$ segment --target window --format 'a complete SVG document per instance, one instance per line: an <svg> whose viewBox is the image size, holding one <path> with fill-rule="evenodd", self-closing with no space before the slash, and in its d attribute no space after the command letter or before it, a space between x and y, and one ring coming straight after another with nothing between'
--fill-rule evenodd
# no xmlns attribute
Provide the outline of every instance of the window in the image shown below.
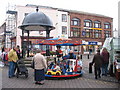
<svg viewBox="0 0 120 90"><path fill-rule="evenodd" d="M104 34L105 38L112 36L111 35L111 31L105 31Z"/></svg>
<svg viewBox="0 0 120 90"><path fill-rule="evenodd" d="M110 23L106 22L105 24L104 22L104 29L110 29L111 27Z"/></svg>
<svg viewBox="0 0 120 90"><path fill-rule="evenodd" d="M102 35L101 32L102 34L101 30L94 30L94 38L101 38L102 36Z"/></svg>
<svg viewBox="0 0 120 90"><path fill-rule="evenodd" d="M67 27L66 26L62 26L62 34L67 34Z"/></svg>
<svg viewBox="0 0 120 90"><path fill-rule="evenodd" d="M93 36L93 30L89 29L85 29L84 31L84 35L82 36L92 38Z"/></svg>
<svg viewBox="0 0 120 90"><path fill-rule="evenodd" d="M84 27L92 27L92 21L90 20L84 20Z"/></svg>
<svg viewBox="0 0 120 90"><path fill-rule="evenodd" d="M67 22L67 15L66 14L62 14L62 22Z"/></svg>
<svg viewBox="0 0 120 90"><path fill-rule="evenodd" d="M77 18L73 18L71 22L71 25L76 26L80 26L80 19Z"/></svg>
<svg viewBox="0 0 120 90"><path fill-rule="evenodd" d="M90 33L89 30L85 30L86 32L85 38L86 37L90 37Z"/></svg>
<svg viewBox="0 0 120 90"><path fill-rule="evenodd" d="M101 24L100 21L94 21L94 28L101 28Z"/></svg>
<svg viewBox="0 0 120 90"><path fill-rule="evenodd" d="M70 50L73 50L75 52L80 52L81 50L81 46L69 46Z"/></svg>
<svg viewBox="0 0 120 90"><path fill-rule="evenodd" d="M71 37L80 37L80 28L72 28L71 32L70 36L71 34Z"/></svg>

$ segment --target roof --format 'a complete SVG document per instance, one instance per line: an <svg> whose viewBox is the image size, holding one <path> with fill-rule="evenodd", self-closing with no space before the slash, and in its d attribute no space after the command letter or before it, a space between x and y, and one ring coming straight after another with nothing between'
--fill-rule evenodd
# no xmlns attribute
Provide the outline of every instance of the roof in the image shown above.
<svg viewBox="0 0 120 90"><path fill-rule="evenodd" d="M82 11L72 10L64 9L60 8L56 8L48 6L37 5L29 4L25 5L27 6L34 7L38 7L36 6L43 8L55 9L59 11L69 12L83 14L92 15L102 17L114 19L111 17L100 14L92 13Z"/></svg>
<svg viewBox="0 0 120 90"><path fill-rule="evenodd" d="M92 13L82 11L72 10L62 9L58 8L59 11L63 11L75 13L84 14L97 16L102 17L114 19L111 17L100 14Z"/></svg>

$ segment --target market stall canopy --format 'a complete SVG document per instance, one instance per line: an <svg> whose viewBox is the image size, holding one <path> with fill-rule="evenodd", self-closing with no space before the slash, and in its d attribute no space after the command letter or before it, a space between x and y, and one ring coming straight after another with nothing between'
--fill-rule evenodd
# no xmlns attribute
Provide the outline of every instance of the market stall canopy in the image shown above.
<svg viewBox="0 0 120 90"><path fill-rule="evenodd" d="M82 45L82 40L81 39L77 40L68 39L58 38L51 38L53 39L48 39L42 40L32 41L33 44L44 45L50 45L63 46L73 46Z"/></svg>

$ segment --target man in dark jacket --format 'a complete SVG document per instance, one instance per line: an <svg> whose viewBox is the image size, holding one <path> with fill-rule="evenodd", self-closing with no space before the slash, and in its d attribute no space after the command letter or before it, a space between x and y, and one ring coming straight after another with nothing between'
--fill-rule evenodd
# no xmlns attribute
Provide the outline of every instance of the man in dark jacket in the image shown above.
<svg viewBox="0 0 120 90"><path fill-rule="evenodd" d="M94 69L95 75L95 79L97 79L97 75L100 79L102 77L100 76L101 72L102 60L103 59L101 55L100 54L100 50L97 50L97 54L95 54L93 58L92 65L94 64Z"/></svg>

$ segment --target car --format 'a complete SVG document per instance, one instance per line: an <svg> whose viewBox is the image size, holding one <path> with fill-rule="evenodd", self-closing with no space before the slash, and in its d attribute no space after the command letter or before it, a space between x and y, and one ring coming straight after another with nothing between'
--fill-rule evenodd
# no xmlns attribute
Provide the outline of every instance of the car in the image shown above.
<svg viewBox="0 0 120 90"><path fill-rule="evenodd" d="M57 76L61 75L62 70L61 72L61 70L55 71L51 69L49 69L46 74L49 75L57 75Z"/></svg>

